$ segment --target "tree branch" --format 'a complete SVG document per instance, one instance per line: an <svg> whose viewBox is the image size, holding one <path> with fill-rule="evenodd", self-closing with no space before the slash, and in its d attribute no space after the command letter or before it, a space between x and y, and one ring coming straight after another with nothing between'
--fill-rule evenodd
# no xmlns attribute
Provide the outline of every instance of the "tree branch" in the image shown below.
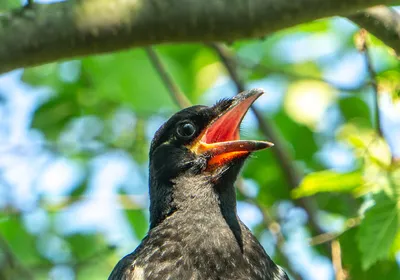
<svg viewBox="0 0 400 280"><path fill-rule="evenodd" d="M246 38L259 37L289 27L321 18L339 15L349 15L361 10L377 5L391 5L400 4L400 0L295 0L291 1L271 0L223 0L207 1L185 0L112 0L89 0L85 1L72 0L57 3L45 4L34 3L28 7L0 15L0 74L17 68L32 66L62 59L68 59L79 56L109 52L135 47L170 42L192 42L229 41Z"/></svg>
<svg viewBox="0 0 400 280"><path fill-rule="evenodd" d="M390 8L382 6L368 9L360 13L355 14L347 17L352 21L372 34L384 42L388 46L392 48L399 56L400 54L400 16L397 12Z"/></svg>

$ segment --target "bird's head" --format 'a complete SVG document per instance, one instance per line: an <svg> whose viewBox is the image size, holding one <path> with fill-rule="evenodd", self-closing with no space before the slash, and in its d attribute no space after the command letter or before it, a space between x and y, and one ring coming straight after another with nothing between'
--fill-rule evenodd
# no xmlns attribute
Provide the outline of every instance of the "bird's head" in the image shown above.
<svg viewBox="0 0 400 280"><path fill-rule="evenodd" d="M244 116L252 104L263 92L260 88L240 93L233 98L221 100L211 107L197 105L182 110L172 116L156 133L151 144L150 153L150 183L151 215L158 218L152 218L152 224L180 205L173 205L174 195L174 188L186 188L182 191L194 197L199 190L193 185L208 182L212 185L218 185L222 181L226 184L232 185L236 178L243 163L251 152L273 146L269 141L240 140L239 127ZM178 180L181 184L175 184Z"/></svg>

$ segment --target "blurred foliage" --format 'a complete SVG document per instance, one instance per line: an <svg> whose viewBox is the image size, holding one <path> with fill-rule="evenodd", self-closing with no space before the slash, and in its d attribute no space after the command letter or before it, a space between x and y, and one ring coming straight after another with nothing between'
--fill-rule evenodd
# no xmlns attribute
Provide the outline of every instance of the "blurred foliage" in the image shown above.
<svg viewBox="0 0 400 280"><path fill-rule="evenodd" d="M10 186L18 183L22 173L13 165L0 161L0 219L0 279L104 279L122 255L132 251L147 232L147 153L152 134L164 120L178 109L143 50L134 50L44 65L24 70L19 82L26 92L40 90L45 93L36 98L29 128L30 135L43 140L27 149L47 156L47 164L36 164L25 158L32 170L29 193L33 200L29 203L16 203L22 194ZM309 234L315 232L308 216L294 203L297 199L307 197L315 201L318 208L314 212L325 231L338 233L341 246L343 267L351 279L376 279L383 276L389 279L400 279L398 259L400 248L400 165L385 137L393 132L389 125L382 138L375 130L373 95L365 68L345 69L360 62L360 54L354 46L355 27L342 19L318 20L276 33L264 39L236 42L230 46L238 61L240 74L249 87L266 87L267 93L257 105L265 119L271 120L279 134L281 143L303 177L298 187L291 190L281 163L271 151L257 153L244 168L245 193L237 197L242 201L251 199L268 212L272 220L279 222L285 239L290 240L300 227ZM236 93L217 55L208 46L197 44L156 47L168 71L193 103L209 103ZM373 38L371 44L380 98L389 98L395 111L399 108L400 63L382 43ZM64 191L38 187L60 158L79 169L67 177L67 169L62 169L51 176L50 185L55 189L60 181ZM279 249L276 243L276 227L268 227L260 218L253 229L261 239L270 236L273 251ZM315 279L292 259L290 248L283 254L270 253L281 262L286 254L291 269L306 279ZM255 125L247 123L243 137L266 138ZM98 175L115 163L114 158L122 159L128 175L116 168L102 177ZM322 245L310 248L305 244L305 249L331 260L329 252ZM118 226L105 224L116 219L106 214L110 209L118 214ZM0 10L13 7L17 1L0 1ZM24 154L10 148L7 157L24 158ZM355 219L360 219L360 223L349 226L337 222ZM0 107L7 106L6 91L1 98ZM104 184L100 190L95 188L96 184Z"/></svg>

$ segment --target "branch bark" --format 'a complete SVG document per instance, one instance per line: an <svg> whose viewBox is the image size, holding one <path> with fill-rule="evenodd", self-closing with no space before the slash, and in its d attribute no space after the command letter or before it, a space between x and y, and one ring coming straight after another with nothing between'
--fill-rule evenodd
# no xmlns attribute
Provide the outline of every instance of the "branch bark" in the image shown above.
<svg viewBox="0 0 400 280"><path fill-rule="evenodd" d="M381 40L395 51L397 55L400 55L400 15L392 9L384 6L381 6L368 9L362 12L349 16L348 18L355 23L361 27L366 29L370 33Z"/></svg>
<svg viewBox="0 0 400 280"><path fill-rule="evenodd" d="M0 15L0 74L17 68L37 65L57 60L74 58L79 56L109 52L135 47L162 43L228 41L262 36L292 26L321 18L339 15L346 16L376 5L391 5L400 4L400 0L295 0L291 1L271 0L222 0L208 1L186 0L85 0L87 1L72 0L51 4L33 4L25 8Z"/></svg>

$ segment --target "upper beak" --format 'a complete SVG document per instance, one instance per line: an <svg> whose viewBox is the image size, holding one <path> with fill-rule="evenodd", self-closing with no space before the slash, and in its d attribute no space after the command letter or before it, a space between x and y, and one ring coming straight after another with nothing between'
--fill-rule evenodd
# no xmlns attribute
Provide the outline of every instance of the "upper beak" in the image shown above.
<svg viewBox="0 0 400 280"><path fill-rule="evenodd" d="M253 89L253 90L242 92L234 97L230 106L219 115L211 121L209 125L201 132L199 137L193 142L189 148L191 151L199 155L205 155L208 159L208 168L210 168L223 165L239 157L246 155L254 151L271 147L275 144L266 141L246 140L240 140L239 127L242 120L252 104L264 91L260 89Z"/></svg>

